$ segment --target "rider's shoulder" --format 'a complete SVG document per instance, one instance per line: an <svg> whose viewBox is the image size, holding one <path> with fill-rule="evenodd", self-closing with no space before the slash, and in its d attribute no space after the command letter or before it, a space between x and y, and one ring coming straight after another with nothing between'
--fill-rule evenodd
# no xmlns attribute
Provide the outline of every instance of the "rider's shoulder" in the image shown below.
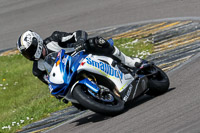
<svg viewBox="0 0 200 133"><path fill-rule="evenodd" d="M53 41L57 41L55 42L59 41L59 38L60 34L59 36L60 32L58 31L54 31L50 36L45 39L44 39L43 43L46 45L51 42Z"/></svg>

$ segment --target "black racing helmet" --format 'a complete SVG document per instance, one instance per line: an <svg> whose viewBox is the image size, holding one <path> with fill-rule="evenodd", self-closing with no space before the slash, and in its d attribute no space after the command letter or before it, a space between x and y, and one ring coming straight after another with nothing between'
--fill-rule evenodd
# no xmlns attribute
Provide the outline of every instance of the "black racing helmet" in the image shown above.
<svg viewBox="0 0 200 133"><path fill-rule="evenodd" d="M17 45L17 47L21 54L28 59L33 61L34 60L39 60L42 54L43 44L43 39L36 33L30 30L29 30L25 32L19 37L19 38L16 45Z"/></svg>

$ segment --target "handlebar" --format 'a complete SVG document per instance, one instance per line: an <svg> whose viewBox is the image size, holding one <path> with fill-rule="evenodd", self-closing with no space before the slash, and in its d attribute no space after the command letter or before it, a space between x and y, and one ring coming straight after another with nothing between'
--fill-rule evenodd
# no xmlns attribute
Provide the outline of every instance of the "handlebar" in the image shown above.
<svg viewBox="0 0 200 133"><path fill-rule="evenodd" d="M82 50L84 50L84 49L83 45L80 45L74 49L76 50L70 55L73 56L78 52Z"/></svg>

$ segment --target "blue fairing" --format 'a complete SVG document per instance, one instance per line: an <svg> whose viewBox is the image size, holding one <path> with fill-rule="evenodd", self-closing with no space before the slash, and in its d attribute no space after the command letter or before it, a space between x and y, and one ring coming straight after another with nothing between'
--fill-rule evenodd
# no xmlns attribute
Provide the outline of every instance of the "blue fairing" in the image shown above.
<svg viewBox="0 0 200 133"><path fill-rule="evenodd" d="M79 80L79 84L84 84L85 85L93 91L93 92L98 93L99 89L99 88L95 83L91 81L86 78L84 79L80 81Z"/></svg>
<svg viewBox="0 0 200 133"><path fill-rule="evenodd" d="M50 81L49 88L52 95L59 95L63 96L67 93L68 89L68 87L72 85L76 82L75 78L77 73L77 70L80 64L82 59L84 59L87 55L86 53L82 51L77 54L73 57L70 56L66 54L64 50L61 50L58 55L56 59L55 63L60 61L60 65L59 63L61 73L63 74L63 78L64 82L63 84L55 84L51 82Z"/></svg>

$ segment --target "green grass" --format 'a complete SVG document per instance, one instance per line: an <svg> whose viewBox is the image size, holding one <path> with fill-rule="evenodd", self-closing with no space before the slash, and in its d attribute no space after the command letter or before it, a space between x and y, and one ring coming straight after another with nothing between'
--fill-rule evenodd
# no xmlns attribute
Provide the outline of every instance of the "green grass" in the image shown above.
<svg viewBox="0 0 200 133"><path fill-rule="evenodd" d="M7 56L0 56L0 132L15 132L24 126L33 122L49 116L53 112L60 110L67 107L67 105L60 101L55 98L52 98L49 92L47 85L43 84L40 80L33 76L32 71L32 62L29 61L22 56L18 54L17 55ZM122 38L124 39L114 40L115 45L123 52L128 56L144 58L153 51L153 44L145 40L135 40L131 38ZM10 130L7 128L10 127Z"/></svg>
<svg viewBox="0 0 200 133"><path fill-rule="evenodd" d="M0 57L0 63L1 61L0 70L0 132L13 132L19 129L23 126L38 120L45 117L49 116L50 113L67 107L67 105L61 102L55 98L52 98L49 92L47 85L45 85L40 81L32 75L32 63L20 55L15 55L11 56L4 56ZM7 129L1 129L9 126L10 124L11 129L5 128Z"/></svg>
<svg viewBox="0 0 200 133"><path fill-rule="evenodd" d="M114 40L115 47L116 46L124 53L128 56L141 58L144 59L153 52L153 44L149 41L144 39L140 39L139 41L139 39L127 38L120 38L122 39Z"/></svg>

